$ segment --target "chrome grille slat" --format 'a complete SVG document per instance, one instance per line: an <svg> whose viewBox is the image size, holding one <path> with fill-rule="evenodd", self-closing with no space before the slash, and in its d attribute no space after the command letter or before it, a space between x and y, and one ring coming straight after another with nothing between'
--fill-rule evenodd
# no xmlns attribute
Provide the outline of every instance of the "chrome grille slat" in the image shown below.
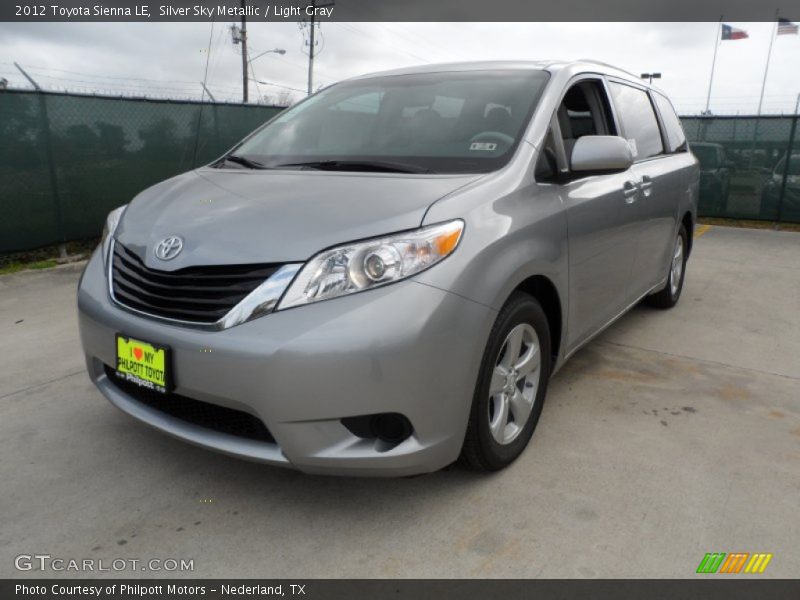
<svg viewBox="0 0 800 600"><path fill-rule="evenodd" d="M169 272L148 268L136 254L116 241L113 247L111 270L113 296L118 303L131 309L159 317L202 324L212 324L219 320L251 292L280 268L281 264L258 264L195 266Z"/></svg>

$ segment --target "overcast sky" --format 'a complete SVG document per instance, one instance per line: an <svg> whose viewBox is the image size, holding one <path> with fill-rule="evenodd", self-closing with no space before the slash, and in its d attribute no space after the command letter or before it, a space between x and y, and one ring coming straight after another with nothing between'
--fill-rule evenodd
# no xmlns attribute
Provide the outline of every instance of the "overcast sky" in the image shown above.
<svg viewBox="0 0 800 600"><path fill-rule="evenodd" d="M315 89L354 75L403 66L466 60L517 59L565 59L588 58L605 61L633 72L660 71L663 75L660 84L683 114L695 114L704 108L718 23L361 23L323 23L320 29L322 41L315 71ZM0 74L16 88L27 84L12 65L17 60L46 88L93 92L106 91L137 95L199 98L208 52L212 23L0 23ZM747 40L721 42L710 108L717 114L755 113L773 23L731 23L751 34ZM307 57L303 32L296 22L272 23L248 22L249 56L277 47L286 49L286 55L267 54L252 63L256 79L300 90L306 89ZM791 112L800 91L800 35L782 35L775 39L764 103L764 113ZM241 47L232 43L228 22L214 23L207 82L217 100L241 101ZM251 101L258 101L261 94L274 100L281 87L251 84ZM294 91L296 100L304 95Z"/></svg>

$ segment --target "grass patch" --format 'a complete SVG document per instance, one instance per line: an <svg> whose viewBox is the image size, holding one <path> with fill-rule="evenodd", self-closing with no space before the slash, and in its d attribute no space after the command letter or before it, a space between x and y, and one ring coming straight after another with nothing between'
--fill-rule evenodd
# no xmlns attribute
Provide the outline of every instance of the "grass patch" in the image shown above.
<svg viewBox="0 0 800 600"><path fill-rule="evenodd" d="M0 276L25 270L39 270L52 268L64 262L60 258L60 249L58 245L52 245L32 250L6 254L0 254ZM99 242L98 237L66 243L66 248L70 263L89 256Z"/></svg>
<svg viewBox="0 0 800 600"><path fill-rule="evenodd" d="M15 273L20 271L29 269L36 270L46 269L54 267L58 264L56 260L50 259L48 260L43 260L32 262L15 262L9 263L0 267L0 275Z"/></svg>
<svg viewBox="0 0 800 600"><path fill-rule="evenodd" d="M52 260L59 262L60 250L58 245L51 245L31 250L4 254L0 254L0 273L14 272L20 270L20 267L10 267L13 265L22 265L22 268L35 268L27 265L34 263L46 263ZM71 257L88 257L99 242L99 238L88 238L90 239L79 240L66 243L67 254ZM8 271L7 268L13 268L13 271ZM37 267L40 268L49 268L47 267Z"/></svg>

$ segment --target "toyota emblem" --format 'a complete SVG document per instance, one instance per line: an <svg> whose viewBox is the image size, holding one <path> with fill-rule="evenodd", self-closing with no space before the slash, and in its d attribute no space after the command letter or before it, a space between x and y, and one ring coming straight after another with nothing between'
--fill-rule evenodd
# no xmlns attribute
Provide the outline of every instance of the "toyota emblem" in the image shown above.
<svg viewBox="0 0 800 600"><path fill-rule="evenodd" d="M154 249L154 253L157 258L163 260L170 260L174 258L182 251L183 245L183 239L178 236L170 236L157 243Z"/></svg>

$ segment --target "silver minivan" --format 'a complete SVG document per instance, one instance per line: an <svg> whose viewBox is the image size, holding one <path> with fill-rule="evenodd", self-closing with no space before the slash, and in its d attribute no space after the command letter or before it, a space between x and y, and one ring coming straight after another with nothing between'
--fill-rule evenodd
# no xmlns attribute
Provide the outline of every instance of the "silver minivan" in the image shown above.
<svg viewBox="0 0 800 600"><path fill-rule="evenodd" d="M571 62L491 62L418 67L359 77L331 86L278 115L215 162L155 185L109 215L102 242L85 268L78 290L80 331L89 374L101 393L126 413L180 439L235 456L310 472L356 475L409 475L437 470L459 459L478 470L500 470L519 456L529 442L541 414L549 379L576 350L642 299L658 308L671 308L680 297L696 217L699 171L672 105L663 94L627 72L594 61Z"/></svg>

